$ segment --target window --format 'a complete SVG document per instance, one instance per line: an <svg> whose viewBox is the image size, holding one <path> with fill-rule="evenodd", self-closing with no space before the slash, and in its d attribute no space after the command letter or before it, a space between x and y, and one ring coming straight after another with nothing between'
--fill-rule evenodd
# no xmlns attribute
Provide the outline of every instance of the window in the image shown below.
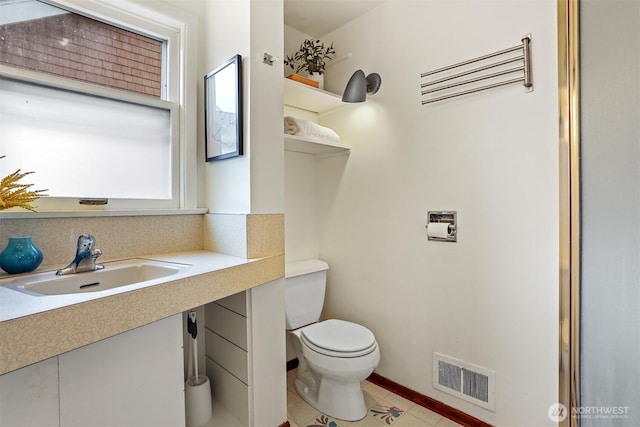
<svg viewBox="0 0 640 427"><path fill-rule="evenodd" d="M0 140L9 142L3 151L13 168L38 171L28 179L37 181L37 188L47 188L49 196L67 198L149 199L170 200L172 195L171 168L171 110L95 96L8 79L0 78L0 88L3 98L0 104Z"/></svg>
<svg viewBox="0 0 640 427"><path fill-rule="evenodd" d="M15 67L37 71L101 85L161 97L162 57L165 42L46 4L38 1L0 0L1 15L0 22L0 63ZM25 4L32 6L28 9L24 9Z"/></svg>
<svg viewBox="0 0 640 427"><path fill-rule="evenodd" d="M0 0L0 149L0 155L7 155L0 163L0 176L18 169L36 171L28 179L38 188L47 188L49 196L38 201L40 209L75 209L79 199L109 198L108 208L172 208L185 207L183 172L189 162L180 159L186 144L185 132L181 130L180 113L181 75L184 71L177 62L167 60L179 56L177 39L185 27L174 21L154 23L148 16L140 19L140 11L114 11L112 6L90 1L93 10L66 10L35 0Z"/></svg>

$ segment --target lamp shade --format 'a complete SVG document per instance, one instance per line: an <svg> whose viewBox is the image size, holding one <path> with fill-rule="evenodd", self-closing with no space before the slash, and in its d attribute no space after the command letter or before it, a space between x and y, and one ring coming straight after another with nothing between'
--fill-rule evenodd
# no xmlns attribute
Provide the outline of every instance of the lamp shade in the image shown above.
<svg viewBox="0 0 640 427"><path fill-rule="evenodd" d="M357 70L351 77L348 82L342 97L342 102L351 102L349 103L364 102L366 99L366 78L364 72L361 70Z"/></svg>
<svg viewBox="0 0 640 427"><path fill-rule="evenodd" d="M342 101L352 103L362 102L366 101L366 94L375 94L379 89L381 85L381 76L376 73L372 73L365 77L365 73L361 70L357 70L350 78L343 94Z"/></svg>

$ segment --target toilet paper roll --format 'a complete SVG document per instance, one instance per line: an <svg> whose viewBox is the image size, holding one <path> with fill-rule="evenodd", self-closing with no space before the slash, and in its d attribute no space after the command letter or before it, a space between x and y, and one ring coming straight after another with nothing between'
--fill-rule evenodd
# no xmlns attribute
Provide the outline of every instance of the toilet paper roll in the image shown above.
<svg viewBox="0 0 640 427"><path fill-rule="evenodd" d="M449 228L451 224L444 222L441 223L435 222L427 224L427 233L429 237L432 237L445 239L450 236Z"/></svg>

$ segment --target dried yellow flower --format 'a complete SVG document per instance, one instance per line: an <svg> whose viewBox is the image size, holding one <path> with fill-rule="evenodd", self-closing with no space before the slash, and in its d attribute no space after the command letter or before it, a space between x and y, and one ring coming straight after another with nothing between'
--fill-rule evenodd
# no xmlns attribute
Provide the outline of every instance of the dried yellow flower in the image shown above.
<svg viewBox="0 0 640 427"><path fill-rule="evenodd" d="M30 203L45 195L46 190L29 190L33 184L21 184L19 181L33 172L21 172L19 168L18 170L0 180L0 210L10 209L8 208L18 207L35 212L37 207ZM6 156L0 156L1 159Z"/></svg>

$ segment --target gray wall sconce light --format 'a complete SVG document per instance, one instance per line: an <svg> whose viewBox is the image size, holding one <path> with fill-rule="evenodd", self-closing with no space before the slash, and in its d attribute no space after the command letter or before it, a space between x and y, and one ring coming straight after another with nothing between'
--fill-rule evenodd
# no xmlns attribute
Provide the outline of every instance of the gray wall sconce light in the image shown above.
<svg viewBox="0 0 640 427"><path fill-rule="evenodd" d="M379 89L381 85L381 76L376 73L372 73L365 77L365 73L361 70L357 70L351 77L348 82L342 98L342 102L354 103L365 102L367 94L375 94Z"/></svg>

